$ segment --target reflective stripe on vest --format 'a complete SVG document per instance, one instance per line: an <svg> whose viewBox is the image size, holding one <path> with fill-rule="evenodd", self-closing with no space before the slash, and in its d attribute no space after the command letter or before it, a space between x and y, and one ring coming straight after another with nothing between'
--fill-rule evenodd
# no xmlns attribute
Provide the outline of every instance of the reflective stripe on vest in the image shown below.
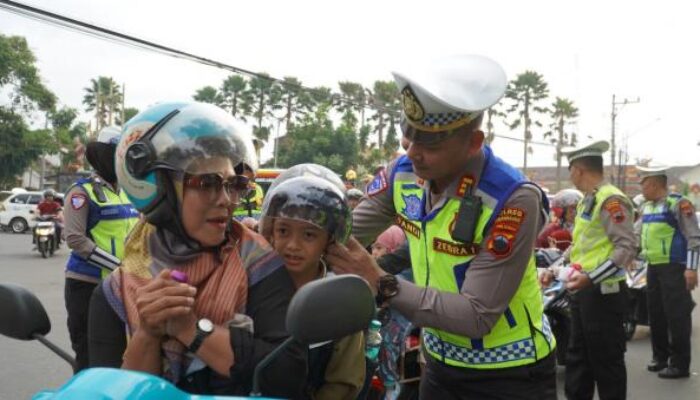
<svg viewBox="0 0 700 400"><path fill-rule="evenodd" d="M656 204L649 202L644 203L642 207L642 235L641 240L642 256L652 265L675 263L685 264L687 253L687 241L678 228L678 223L672 211L683 198L680 195L672 194Z"/></svg>
<svg viewBox="0 0 700 400"><path fill-rule="evenodd" d="M243 199L238 207L234 210L233 215L236 219L240 220L246 217L250 216L258 220L262 213L262 205L264 197L264 192L262 188L258 183L254 183L255 187L255 194L252 199L248 200ZM253 207L250 212L250 215L247 208L247 202L249 201Z"/></svg>
<svg viewBox="0 0 700 400"><path fill-rule="evenodd" d="M583 200L579 202L572 237L572 250L570 256L570 260L574 263L579 263L584 271L589 272L594 270L604 262L609 259L613 252L614 246L608 237L602 224L600 215L603 203L611 196L616 195L626 199L626 196L617 188L610 184L605 184L598 189L595 195L595 205L590 215L584 215L585 204ZM616 274L604 280L603 282L610 283L624 280L624 270L620 269Z"/></svg>
<svg viewBox="0 0 700 400"><path fill-rule="evenodd" d="M399 159L390 179L394 205L397 213L396 222L406 233L408 239L415 284L419 286L428 286L445 292L459 293L471 261L479 250L481 243L493 220L513 191L527 182L519 172L492 155L489 148L485 146L484 151L486 157L484 171L475 192L482 200L483 205L475 236L475 245L470 246L454 241L451 236L451 229L460 205L460 197L450 197L443 206L425 216L425 191L416 184L417 178L413 173L412 165L406 156ZM530 364L548 355L556 343L543 312L542 298L537 279L534 255L530 258L520 285L503 315L498 320L489 334L481 338L470 338L434 328L424 328L423 335L426 351L434 358L452 366L485 369L504 368Z"/></svg>
<svg viewBox="0 0 700 400"><path fill-rule="evenodd" d="M106 202L99 201L93 190L93 184L91 180L81 180L75 185L82 187L88 195L89 201L89 214L86 228L87 234L99 248L115 256L121 260L124 255L124 244L129 233L138 220L139 215L137 210L131 204L126 194L122 189L118 195L106 186L102 186L106 198ZM94 277L104 277L109 274L109 270L104 270L91 264L73 251L67 265L67 270L83 275Z"/></svg>

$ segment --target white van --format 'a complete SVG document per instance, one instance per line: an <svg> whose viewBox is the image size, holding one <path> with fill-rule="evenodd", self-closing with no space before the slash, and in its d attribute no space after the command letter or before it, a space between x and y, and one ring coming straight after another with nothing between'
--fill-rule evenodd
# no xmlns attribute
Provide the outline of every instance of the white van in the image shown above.
<svg viewBox="0 0 700 400"><path fill-rule="evenodd" d="M41 201L43 197L43 192L21 192L11 194L0 202L0 228L5 229L9 229L15 233L22 233L36 225L35 216L36 207ZM57 199L60 203L63 196L57 193Z"/></svg>

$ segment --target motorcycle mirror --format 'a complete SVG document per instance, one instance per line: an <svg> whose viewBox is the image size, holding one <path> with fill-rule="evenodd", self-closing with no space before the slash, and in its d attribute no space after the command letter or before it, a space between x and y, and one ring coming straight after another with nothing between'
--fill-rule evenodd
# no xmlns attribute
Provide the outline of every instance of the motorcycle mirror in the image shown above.
<svg viewBox="0 0 700 400"><path fill-rule="evenodd" d="M254 371L251 397L258 397L262 395L260 388L260 378L263 370L289 345L295 340L307 345L341 338L363 330L368 327L375 312L375 301L368 283L357 275L340 275L317 280L304 285L296 292L289 305L286 317L286 326L291 336L276 348L257 365Z"/></svg>
<svg viewBox="0 0 700 400"><path fill-rule="evenodd" d="M370 288L365 280L355 275L341 275L314 281L303 286L295 295L290 303L286 318L286 325L289 332L296 340L306 344L310 344L330 340L338 339L363 330L368 327L375 313L375 301Z"/></svg>
<svg viewBox="0 0 700 400"><path fill-rule="evenodd" d="M51 330L51 323L44 308L38 298L30 291L20 286L12 284L0 284L0 322L0 334L16 339L23 340L31 340L35 339L37 334L44 336Z"/></svg>

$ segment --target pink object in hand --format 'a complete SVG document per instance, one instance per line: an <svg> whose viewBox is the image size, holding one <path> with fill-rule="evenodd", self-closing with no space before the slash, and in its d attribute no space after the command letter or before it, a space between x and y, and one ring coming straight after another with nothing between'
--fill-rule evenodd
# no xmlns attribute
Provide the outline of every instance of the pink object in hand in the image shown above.
<svg viewBox="0 0 700 400"><path fill-rule="evenodd" d="M170 275L172 279L178 282L185 283L189 282L188 281L188 277L186 273L181 271L174 270L173 272L172 270Z"/></svg>

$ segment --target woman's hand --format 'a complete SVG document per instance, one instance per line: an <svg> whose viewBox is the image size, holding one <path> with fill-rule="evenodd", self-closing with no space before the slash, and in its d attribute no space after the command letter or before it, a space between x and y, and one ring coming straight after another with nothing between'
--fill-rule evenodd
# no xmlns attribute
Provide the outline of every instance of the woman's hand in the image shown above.
<svg viewBox="0 0 700 400"><path fill-rule="evenodd" d="M165 269L147 284L136 290L136 304L140 322L140 329L150 336L155 337L161 337L166 334L166 324L168 320L186 316L192 313L196 292L196 288L187 284L174 281L170 276L171 270Z"/></svg>

